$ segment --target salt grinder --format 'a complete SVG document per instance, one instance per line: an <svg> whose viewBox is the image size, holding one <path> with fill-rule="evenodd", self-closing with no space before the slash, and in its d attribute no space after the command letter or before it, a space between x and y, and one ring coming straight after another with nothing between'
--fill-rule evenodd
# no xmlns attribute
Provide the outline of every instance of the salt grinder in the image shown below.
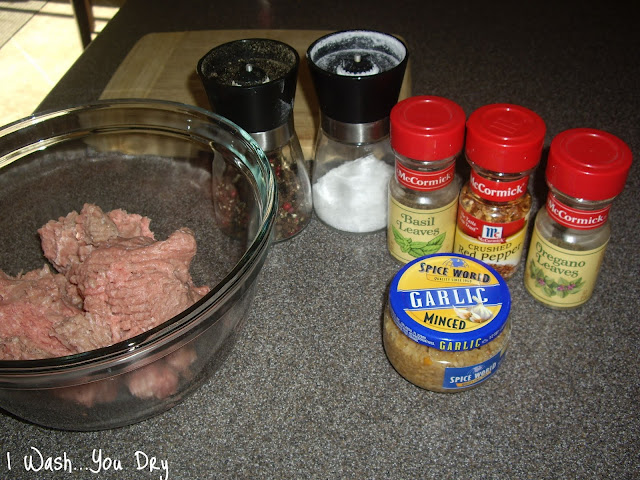
<svg viewBox="0 0 640 480"><path fill-rule="evenodd" d="M299 62L298 52L286 43L268 39L255 38L233 41L217 46L200 59L197 69L214 112L229 119L248 132L265 153L275 174L278 187L279 206L275 231L275 241L285 240L300 232L308 223L312 214L312 200L309 176L298 137L294 128L293 110Z"/></svg>
<svg viewBox="0 0 640 480"><path fill-rule="evenodd" d="M389 118L391 110L398 100L408 59L408 52L404 43L393 35L367 30L350 30L329 34L316 40L307 50L307 58L320 109L320 126L315 143L312 176L313 201L316 214L325 223L338 230L362 233L376 231L387 227L387 185L393 173L394 157L389 140L390 123Z"/></svg>

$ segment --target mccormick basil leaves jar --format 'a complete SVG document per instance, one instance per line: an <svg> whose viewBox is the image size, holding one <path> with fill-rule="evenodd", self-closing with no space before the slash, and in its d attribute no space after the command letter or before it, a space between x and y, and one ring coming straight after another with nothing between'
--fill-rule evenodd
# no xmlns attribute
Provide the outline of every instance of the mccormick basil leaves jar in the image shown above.
<svg viewBox="0 0 640 480"><path fill-rule="evenodd" d="M460 181L455 173L456 161L463 147L466 117L462 108L451 100L435 96L416 96L404 100L395 105L391 112L391 145L395 155L395 173L389 183L387 246L392 256L404 263L428 254L451 252L453 248Z"/></svg>
<svg viewBox="0 0 640 480"><path fill-rule="evenodd" d="M399 374L417 386L436 392L456 392L474 387L496 374L507 350L511 328L509 317L511 302L510 293L504 279L491 267L471 257L450 253L430 255L416 259L407 264L397 273L392 282L383 322L383 342L388 359Z"/></svg>

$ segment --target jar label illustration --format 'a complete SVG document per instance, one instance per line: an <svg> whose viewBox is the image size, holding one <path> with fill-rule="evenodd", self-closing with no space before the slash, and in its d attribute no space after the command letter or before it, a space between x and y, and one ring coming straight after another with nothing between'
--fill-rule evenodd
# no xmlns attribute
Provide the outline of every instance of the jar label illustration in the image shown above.
<svg viewBox="0 0 640 480"><path fill-rule="evenodd" d="M419 257L435 253L446 253L452 251L455 232L456 213L458 201L457 197L449 204L439 209L429 210L410 208L400 203L390 196L389 201L389 226L387 234L388 249L395 258L405 263Z"/></svg>
<svg viewBox="0 0 640 480"><path fill-rule="evenodd" d="M396 162L395 173L399 183L407 188L417 191L432 191L441 189L448 185L454 180L455 174L455 163L453 163L447 168L443 170L432 172L422 172L410 169L406 167L399 162Z"/></svg>
<svg viewBox="0 0 640 480"><path fill-rule="evenodd" d="M512 201L524 195L527 191L529 177L527 176L514 181L495 181L483 177L473 170L470 176L470 186L472 191L482 198L492 201L503 202Z"/></svg>
<svg viewBox="0 0 640 480"><path fill-rule="evenodd" d="M550 306L563 308L578 306L585 302L591 297L606 248L606 243L597 249L581 251L562 248L543 238L534 227L527 260L524 284L530 294L539 301Z"/></svg>
<svg viewBox="0 0 640 480"><path fill-rule="evenodd" d="M518 225L506 224L484 224L481 232L492 233L491 228L501 229L495 235L493 239L482 236L469 235L458 225L455 236L453 252L475 258L491 265L502 275L508 277L517 267L521 259L526 235L526 217L512 223Z"/></svg>
<svg viewBox="0 0 640 480"><path fill-rule="evenodd" d="M582 230L587 230L602 227L607 221L611 205L601 209L588 211L576 209L568 206L561 202L551 193L549 193L546 205L547 212L552 219L561 225L571 228Z"/></svg>
<svg viewBox="0 0 640 480"><path fill-rule="evenodd" d="M506 350L506 343L505 348L491 358L481 363L475 365L463 367L446 367L444 375L443 388L449 390L464 389L484 381L491 377L498 369Z"/></svg>

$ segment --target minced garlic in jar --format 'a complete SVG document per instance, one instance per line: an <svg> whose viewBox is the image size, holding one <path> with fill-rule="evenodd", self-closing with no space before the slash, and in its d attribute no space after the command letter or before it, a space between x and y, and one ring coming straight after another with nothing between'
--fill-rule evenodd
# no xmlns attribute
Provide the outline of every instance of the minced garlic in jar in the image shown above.
<svg viewBox="0 0 640 480"><path fill-rule="evenodd" d="M496 373L507 350L511 328L509 314L511 301L508 288L503 278L491 267L473 258L456 254L435 254L419 258L409 263L397 273L392 282L383 322L383 339L385 351L389 360L398 373L415 385L435 392L455 392L475 387Z"/></svg>

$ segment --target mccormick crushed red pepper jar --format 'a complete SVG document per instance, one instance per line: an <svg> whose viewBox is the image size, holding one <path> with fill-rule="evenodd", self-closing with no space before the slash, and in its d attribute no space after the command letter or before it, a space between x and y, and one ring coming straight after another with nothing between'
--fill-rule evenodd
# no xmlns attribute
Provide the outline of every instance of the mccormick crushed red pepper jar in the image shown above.
<svg viewBox="0 0 640 480"><path fill-rule="evenodd" d="M463 148L466 117L461 107L451 100L434 96L416 96L404 100L395 105L391 112L391 146L395 155L395 174L389 182L387 245L391 255L403 263L428 254L451 252L454 240L460 181L455 172L456 161Z"/></svg>
<svg viewBox="0 0 640 480"><path fill-rule="evenodd" d="M527 224L532 204L531 196L528 190L529 176L540 160L546 129L544 122L535 112L520 106L507 104L492 104L480 108L473 112L467 122L467 134L465 153L472 170L469 182L464 185L460 193L456 235L453 252L471 256L491 265L507 280L514 274L519 264L524 246Z"/></svg>
<svg viewBox="0 0 640 480"><path fill-rule="evenodd" d="M623 191L632 160L631 150L623 141L609 133L593 129L579 128L565 131L555 137L551 144L546 172L546 179L550 189L545 207L539 211L536 217L528 254L525 276L525 285L530 294L541 303L556 309L566 309L576 307L586 302L592 295L610 235L609 211L614 198Z"/></svg>
<svg viewBox="0 0 640 480"><path fill-rule="evenodd" d="M473 258L449 253L429 255L409 262L395 276L390 287L389 300L385 310L383 324L383 342L388 359L399 374L417 386L437 392L457 392L477 386L495 374L501 363L507 350L511 328L509 317L511 297L504 279L491 267Z"/></svg>

